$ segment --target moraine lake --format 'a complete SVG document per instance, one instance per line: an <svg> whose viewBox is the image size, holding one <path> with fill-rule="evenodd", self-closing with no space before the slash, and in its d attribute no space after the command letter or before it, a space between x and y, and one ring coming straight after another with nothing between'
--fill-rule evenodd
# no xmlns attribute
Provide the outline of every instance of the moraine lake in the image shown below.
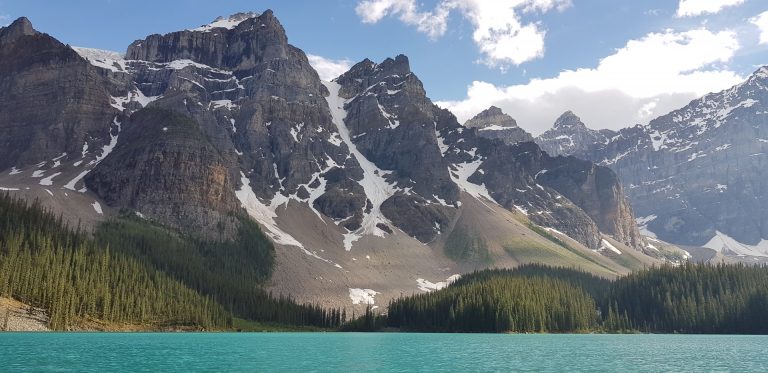
<svg viewBox="0 0 768 373"><path fill-rule="evenodd" d="M650 371L655 372L680 371L702 372L706 371L765 372L768 368L768 336L690 335L560 335L360 333L0 333L0 372L241 372L330 371L347 372L374 371L379 372L512 371L559 372L565 371L604 372Z"/></svg>

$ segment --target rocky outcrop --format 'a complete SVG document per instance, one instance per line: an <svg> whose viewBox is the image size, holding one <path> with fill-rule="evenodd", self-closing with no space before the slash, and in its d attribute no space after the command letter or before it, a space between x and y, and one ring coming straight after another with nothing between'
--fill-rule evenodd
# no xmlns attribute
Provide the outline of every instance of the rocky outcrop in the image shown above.
<svg viewBox="0 0 768 373"><path fill-rule="evenodd" d="M531 134L519 127L514 119L508 115L503 113L501 109L492 105L491 107L483 111L463 124L468 128L479 128L478 134L489 139L500 139L508 144L514 144L520 142L525 142L534 140Z"/></svg>

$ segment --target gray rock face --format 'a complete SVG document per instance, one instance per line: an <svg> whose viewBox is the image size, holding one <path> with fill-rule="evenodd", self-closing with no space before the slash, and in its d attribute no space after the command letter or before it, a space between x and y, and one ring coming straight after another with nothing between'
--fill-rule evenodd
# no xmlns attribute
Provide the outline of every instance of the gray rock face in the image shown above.
<svg viewBox="0 0 768 373"><path fill-rule="evenodd" d="M520 142L532 141L534 140L531 134L519 127L514 119L508 115L503 113L501 109L492 105L490 108L483 111L463 124L468 128L479 128L478 135L491 139L500 139L508 144L514 144Z"/></svg>
<svg viewBox="0 0 768 373"><path fill-rule="evenodd" d="M748 245L753 245L768 237L768 222L765 172L768 141L768 68L764 67L759 69L743 83L722 92L710 94L693 101L683 108L653 120L647 125L639 125L621 130L607 142L586 140L578 148L590 148L578 154L615 170L621 179L638 215L643 217L648 229L665 241L687 245L704 245L719 232ZM733 253L752 255L763 252L756 248L727 248Z"/></svg>
<svg viewBox="0 0 768 373"><path fill-rule="evenodd" d="M35 31L27 18L20 18L7 27L0 29L0 147L3 155L0 159L0 169L26 166L64 155L80 155L85 143L93 149L108 144L110 124L118 112L109 105L110 96L106 84L96 69L71 49L48 35Z"/></svg>
<svg viewBox="0 0 768 373"><path fill-rule="evenodd" d="M642 249L639 233L635 225L632 211L625 200L616 176L608 169L570 157L551 157L531 141L510 146L500 141L487 139L477 135L476 130L465 130L449 127L440 130L445 142L450 145L446 151L446 156L454 162L455 169L462 174L469 165L479 164L467 180L485 187L489 195L497 202L508 209L524 212L530 220L540 225L552 228L567 234L591 248L598 248L601 244L600 232L613 235L617 240L637 249Z"/></svg>
<svg viewBox="0 0 768 373"><path fill-rule="evenodd" d="M394 59L387 59L378 65L366 59L335 80L340 86L339 95L347 100L345 107L347 114L345 121L350 136L357 149L378 168L388 173L387 180L401 190L382 204L382 213L398 228L424 242L430 242L437 234L440 226L448 224L455 210L436 202L441 201L450 206L454 205L459 197L459 190L448 173L448 164L441 155L434 127L436 119L433 105L426 96L422 84L410 70L408 58L400 54Z"/></svg>
<svg viewBox="0 0 768 373"><path fill-rule="evenodd" d="M131 208L146 216L161 217L164 224L185 231L198 232L209 238L232 237L235 233L236 220L228 213L237 210L239 206L234 194L236 183L231 168L234 162L232 155L217 149L192 118L172 111L156 108L147 108L139 111L130 117L122 132L120 145L92 172L87 175L86 184L111 205Z"/></svg>
<svg viewBox="0 0 768 373"><path fill-rule="evenodd" d="M570 155L585 159L591 159L592 144L599 144L606 143L612 135L611 131L605 130L601 131L590 129L582 122L580 118L570 111L565 111L555 122L553 127L535 139L536 143L545 151L551 155L555 156L560 155Z"/></svg>
<svg viewBox="0 0 768 373"><path fill-rule="evenodd" d="M215 21L212 25L225 27L205 27L163 35L153 35L129 45L125 71L132 86L144 96L153 98L152 106L166 109L189 116L198 124L202 141L218 151L221 159L206 154L192 155L222 171L220 178L231 194L238 187L241 169L249 181L249 188L266 204L275 199L308 203L331 218L344 221L343 226L358 227L363 215L354 208L365 204L367 198L355 181L362 175L358 165L344 144L338 141L338 132L332 123L324 97L328 93L302 51L288 44L284 30L270 10L260 15L245 14ZM211 198L199 199L206 212L189 211L185 213L196 222L179 222L179 226L200 227L224 212L239 208L227 197L222 204ZM173 209L155 210L153 217L162 220L173 220L180 214ZM120 205L136 196L104 196L109 201ZM187 182L205 184L207 175L203 173L191 175ZM119 189L126 193L151 193L149 189ZM149 162L148 157L137 157L140 163ZM140 172L150 165L135 167ZM90 183L96 181L95 176L87 179ZM208 189L218 190L218 184ZM98 192L105 188L93 188Z"/></svg>

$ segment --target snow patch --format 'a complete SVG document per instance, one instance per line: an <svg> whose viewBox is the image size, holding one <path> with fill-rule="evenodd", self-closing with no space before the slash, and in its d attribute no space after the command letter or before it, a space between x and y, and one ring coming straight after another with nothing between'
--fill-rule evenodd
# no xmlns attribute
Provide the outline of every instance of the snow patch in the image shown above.
<svg viewBox="0 0 768 373"><path fill-rule="evenodd" d="M460 188L469 194L480 200L480 196L491 202L496 202L490 195L484 184L479 185L468 181L468 178L474 174L483 162L482 159L478 159L471 162L456 164L452 165L453 170L449 170L450 177Z"/></svg>
<svg viewBox="0 0 768 373"><path fill-rule="evenodd" d="M375 301L374 296L381 293L375 291L371 289L349 288L349 296L352 301L352 304L355 305L360 304L373 305Z"/></svg>
<svg viewBox="0 0 768 373"><path fill-rule="evenodd" d="M258 17L260 15L257 13L249 12L247 13L240 13L227 17L222 16L217 18L212 22L193 29L189 29L188 31L205 32L210 32L216 28L233 29L245 20Z"/></svg>
<svg viewBox="0 0 768 373"><path fill-rule="evenodd" d="M326 98L331 112L333 121L343 142L347 144L351 154L355 157L363 170L363 179L358 182L363 188L367 197L372 202L372 210L364 215L361 227L355 231L344 235L344 244L345 250L350 251L354 242L358 240L364 235L385 236L385 232L376 226L380 223L388 225L389 221L381 211L381 206L385 200L394 195L396 189L383 178L391 172L380 169L363 155L352 141L344 120L347 115L344 105L347 101L339 96L340 85L335 82L322 82L331 94Z"/></svg>
<svg viewBox="0 0 768 373"><path fill-rule="evenodd" d="M639 231L642 235L654 238L656 238L656 234L649 230L648 229L647 225L651 222L657 218L657 215L649 215L644 217L638 217L635 219L638 226Z"/></svg>
<svg viewBox="0 0 768 373"><path fill-rule="evenodd" d="M45 178L40 180L39 184L45 186L49 186L53 185L53 178L54 178L62 173L61 172L57 172Z"/></svg>
<svg viewBox="0 0 768 373"><path fill-rule="evenodd" d="M462 276L458 274L454 274L446 279L446 280L435 283L429 281L419 277L416 281L418 290L424 291L425 292L429 292L438 290L442 289L446 287L461 277Z"/></svg>
<svg viewBox="0 0 768 373"><path fill-rule="evenodd" d="M99 202L98 201L94 201L91 205L97 214L103 214L103 211L101 206Z"/></svg>
<svg viewBox="0 0 768 373"><path fill-rule="evenodd" d="M115 72L126 72L126 66L123 54L113 51L79 47L73 47L71 48L92 65L98 67Z"/></svg>
<svg viewBox="0 0 768 373"><path fill-rule="evenodd" d="M608 241L604 239L601 240L601 245L600 249L607 249L617 254L621 255L623 253Z"/></svg>
<svg viewBox="0 0 768 373"><path fill-rule="evenodd" d="M300 249L307 255L332 265L338 268L343 269L340 265L329 260L321 257L316 252L307 250L301 243L288 233L279 228L275 220L277 216L276 209L280 206L288 202L288 198L279 193L276 194L270 204L266 205L259 200L250 186L250 181L246 175L241 170L241 181L242 185L240 189L236 191L236 196L249 215L261 225L267 235L277 244L288 246L294 246Z"/></svg>
<svg viewBox="0 0 768 373"><path fill-rule="evenodd" d="M727 191L728 187L728 185L722 184L718 184L717 183L716 188L720 193Z"/></svg>
<svg viewBox="0 0 768 373"><path fill-rule="evenodd" d="M768 240L763 239L755 245L750 245L739 242L726 234L716 230L715 236L702 246L727 254L734 254L740 256L755 256L768 257Z"/></svg>

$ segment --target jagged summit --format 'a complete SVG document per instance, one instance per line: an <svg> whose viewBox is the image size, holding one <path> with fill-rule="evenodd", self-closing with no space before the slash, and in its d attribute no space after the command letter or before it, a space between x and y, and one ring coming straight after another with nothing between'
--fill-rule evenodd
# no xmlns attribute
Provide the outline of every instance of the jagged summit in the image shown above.
<svg viewBox="0 0 768 373"><path fill-rule="evenodd" d="M552 128L551 128L536 138L536 141L543 150L552 155L573 155L577 157L584 158L589 156L587 153L589 148L586 144L602 144L606 142L610 131L600 131L589 128L583 123L579 117L569 110L565 112L557 118Z"/></svg>
<svg viewBox="0 0 768 373"><path fill-rule="evenodd" d="M160 63L168 63L179 60L189 60L212 67L232 71L242 71L241 76L251 75L250 71L274 60L300 60L302 65L307 58L302 52L289 44L284 28L269 9L258 16L254 13L242 13L214 23L215 27L208 29L178 31L163 35L153 34L142 40L137 40L129 45L126 54L127 60L139 60ZM214 29L218 32L207 32Z"/></svg>
<svg viewBox="0 0 768 373"><path fill-rule="evenodd" d="M465 122L464 126L468 128L486 128L494 126L505 128L514 128L518 127L516 121L510 116L506 114L499 108L495 106L492 106L481 112L474 117Z"/></svg>
<svg viewBox="0 0 768 373"><path fill-rule="evenodd" d="M478 134L483 137L491 139L499 139L508 144L514 144L520 142L533 141L532 135L518 126L515 120L510 116L506 114L499 108L495 106L491 106L464 123L464 127L478 129Z"/></svg>
<svg viewBox="0 0 768 373"><path fill-rule="evenodd" d="M13 22L9 25L0 29L0 45L15 41L18 38L25 35L34 35L38 33L33 27L31 23L28 18L24 17L20 17Z"/></svg>
<svg viewBox="0 0 768 373"><path fill-rule="evenodd" d="M564 112L561 116L557 118L554 124L553 128L581 127L587 127L576 114L569 110Z"/></svg>
<svg viewBox="0 0 768 373"><path fill-rule="evenodd" d="M378 76L405 76L411 73L409 61L408 57L402 54L398 54L395 58L387 58L379 64L367 58L355 64L345 73L341 76L347 75L370 75L374 73ZM334 80L338 80L342 77L340 76Z"/></svg>
<svg viewBox="0 0 768 373"><path fill-rule="evenodd" d="M260 14L255 12L240 12L235 14L234 14L227 17L223 16L218 17L212 22L194 29L190 29L189 31L197 31L208 32L216 28L232 29L244 21L248 19L255 18L260 16ZM267 10L265 13L269 12L271 15L271 10Z"/></svg>

